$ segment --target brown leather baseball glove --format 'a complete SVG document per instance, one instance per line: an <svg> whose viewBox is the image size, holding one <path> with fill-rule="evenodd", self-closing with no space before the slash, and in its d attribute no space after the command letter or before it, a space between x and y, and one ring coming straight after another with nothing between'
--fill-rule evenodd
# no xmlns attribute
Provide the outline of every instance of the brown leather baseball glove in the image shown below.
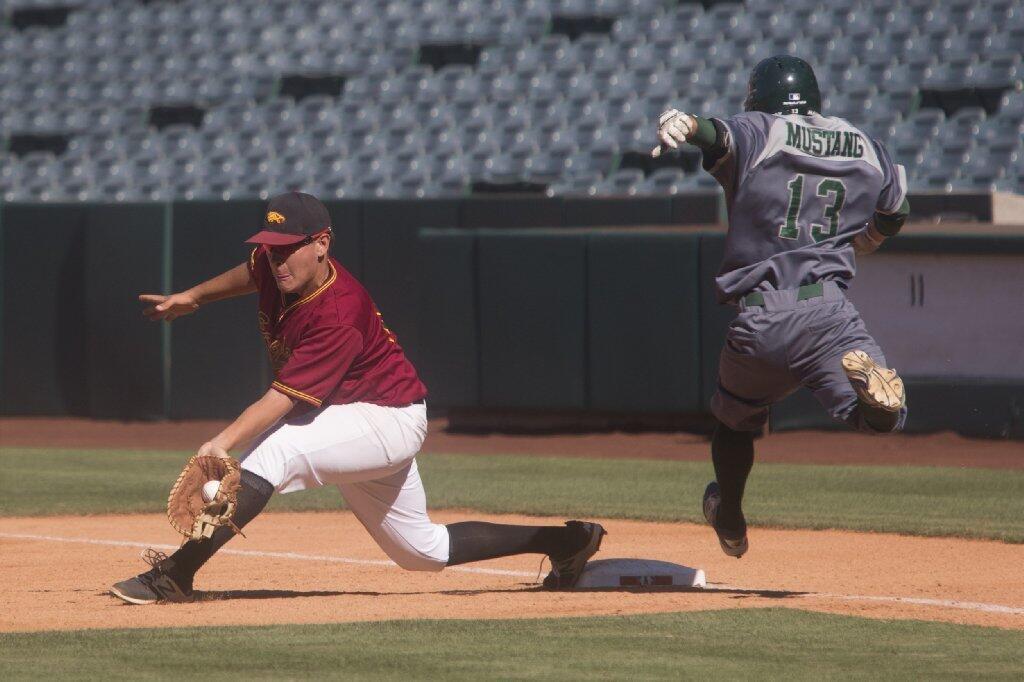
<svg viewBox="0 0 1024 682"><path fill-rule="evenodd" d="M239 462L222 449L214 448L210 454L192 456L173 485L168 498L167 516L172 527L187 539L202 540L210 537L218 527L229 526L237 533L242 533L232 520L241 483L241 471ZM211 480L220 480L219 490L210 502L204 502L202 494L203 485Z"/></svg>

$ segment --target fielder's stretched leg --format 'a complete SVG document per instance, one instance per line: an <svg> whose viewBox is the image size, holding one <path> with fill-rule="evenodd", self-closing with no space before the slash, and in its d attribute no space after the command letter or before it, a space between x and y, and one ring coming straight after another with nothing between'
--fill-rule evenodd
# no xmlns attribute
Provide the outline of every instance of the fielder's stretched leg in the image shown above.
<svg viewBox="0 0 1024 682"><path fill-rule="evenodd" d="M235 521L241 528L262 510L274 490L285 493L331 484L337 485L352 511L383 550L398 565L408 570L440 571L446 566L524 553L547 554L554 568L545 581L546 588L574 587L587 560L598 550L605 531L599 524L571 521L562 526L537 527L469 522L446 525L434 524L427 513L426 498L414 457L426 435L426 414L424 405L395 408L358 404L328 407L306 422L278 426L242 456L242 485ZM159 601L191 601L194 574L234 533L222 527L207 541L185 543L174 555L157 562L152 570L113 586L112 593L131 603L143 604Z"/></svg>
<svg viewBox="0 0 1024 682"><path fill-rule="evenodd" d="M443 525L432 523L427 510L425 492L415 458L408 465L391 475L367 481L339 483L338 487L353 513L390 558L405 570L439 571L446 567L524 553L544 554L551 558L553 568L544 585L553 588L570 587L576 582L587 559L597 551L604 533L600 525L572 520L561 526L527 526L469 521Z"/></svg>

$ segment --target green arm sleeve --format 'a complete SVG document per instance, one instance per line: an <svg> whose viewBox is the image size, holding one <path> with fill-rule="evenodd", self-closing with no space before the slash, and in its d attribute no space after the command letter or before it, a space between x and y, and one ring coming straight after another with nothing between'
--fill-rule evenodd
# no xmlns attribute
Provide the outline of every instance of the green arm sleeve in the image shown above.
<svg viewBox="0 0 1024 682"><path fill-rule="evenodd" d="M887 237L892 237L899 233L909 214L909 203L905 197L903 202L899 208L893 213L889 214L878 212L875 213L875 228L882 234Z"/></svg>
<svg viewBox="0 0 1024 682"><path fill-rule="evenodd" d="M697 126L695 133L690 138L688 142L704 150L706 150L716 145L719 135L718 130L711 120L694 116Z"/></svg>

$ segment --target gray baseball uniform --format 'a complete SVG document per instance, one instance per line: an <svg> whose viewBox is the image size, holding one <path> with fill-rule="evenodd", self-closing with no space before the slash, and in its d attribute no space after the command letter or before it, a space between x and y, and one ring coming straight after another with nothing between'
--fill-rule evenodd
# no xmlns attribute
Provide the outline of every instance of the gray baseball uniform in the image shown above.
<svg viewBox="0 0 1024 682"><path fill-rule="evenodd" d="M712 411L723 423L736 430L756 430L766 422L769 405L806 385L832 416L863 430L872 430L858 415L857 398L839 362L845 352L860 348L884 366L884 356L843 291L855 274L854 236L864 228L875 212L894 213L907 194L904 168L894 163L885 147L842 119L818 115L776 115L759 112L747 112L719 121L726 130L726 153L708 169L725 190L729 219L725 255L716 283L719 302L739 305L741 312L729 327L720 360L718 391L712 401ZM762 294L753 301L748 295L754 292ZM905 407L897 428L903 427Z"/></svg>

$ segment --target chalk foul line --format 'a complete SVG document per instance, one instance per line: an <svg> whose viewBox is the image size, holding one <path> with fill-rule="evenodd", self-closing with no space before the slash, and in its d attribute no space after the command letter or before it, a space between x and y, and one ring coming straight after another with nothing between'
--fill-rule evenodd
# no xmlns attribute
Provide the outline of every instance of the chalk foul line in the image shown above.
<svg viewBox="0 0 1024 682"><path fill-rule="evenodd" d="M360 565L398 567L395 563L389 560L360 559L327 555L318 555L282 552L230 549L224 548L217 551L222 554L266 558L277 558L307 561ZM83 538L72 538L42 535L5 533L0 532L0 538L34 540L40 541L143 548L149 548L172 551L178 549L177 545ZM443 570L478 574L523 577L535 577L537 572L527 572L477 567L455 566Z"/></svg>
<svg viewBox="0 0 1024 682"><path fill-rule="evenodd" d="M906 604L1001 614L1024 615L1024 608L979 602L879 595L848 595L832 593L804 592L793 596L801 598L846 601L859 601ZM398 567L395 563L389 560L360 559L327 555L319 555L283 552L229 549L218 550L220 554L266 558L274 558L344 564ZM176 550L177 546L173 545L127 541L61 537L56 536L0 532L0 538L125 547ZM519 577L536 577L536 573L520 571L464 566L455 566L444 570L467 573ZM760 588L754 588L724 585L714 585L702 589L707 592L745 590L755 591Z"/></svg>

